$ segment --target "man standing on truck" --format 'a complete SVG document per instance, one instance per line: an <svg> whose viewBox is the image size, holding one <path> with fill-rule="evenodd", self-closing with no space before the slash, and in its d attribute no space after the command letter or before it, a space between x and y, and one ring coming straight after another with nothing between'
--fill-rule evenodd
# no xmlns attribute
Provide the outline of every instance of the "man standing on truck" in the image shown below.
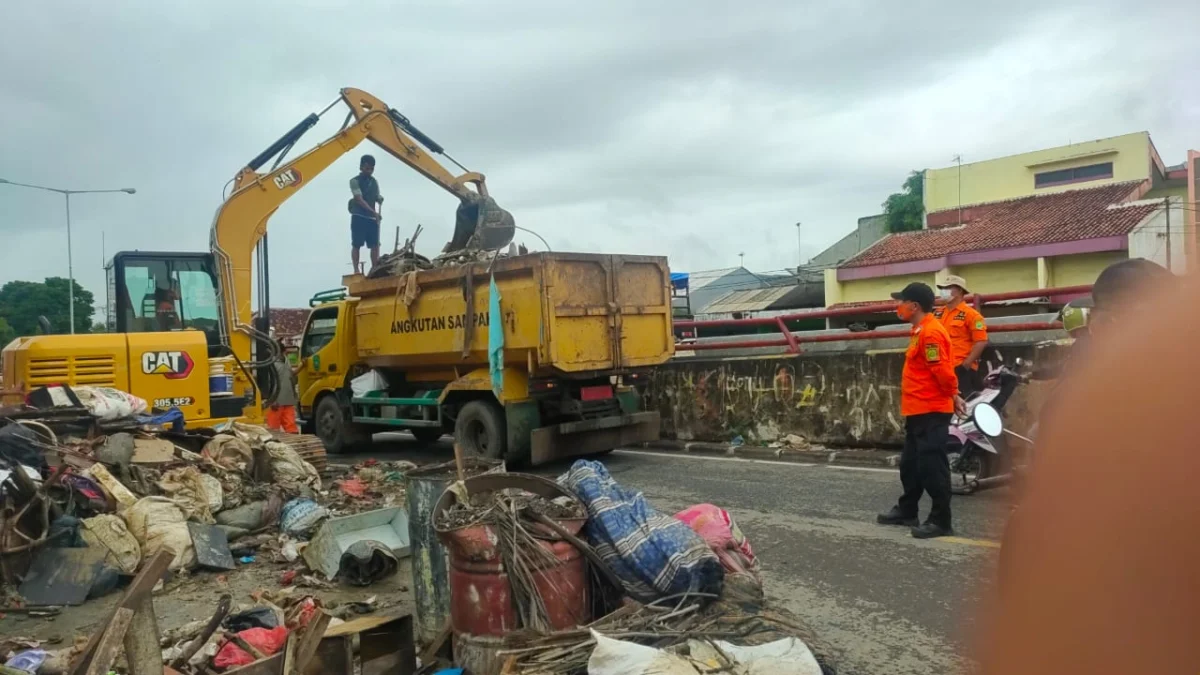
<svg viewBox="0 0 1200 675"><path fill-rule="evenodd" d="M951 479L946 447L952 415L963 407L952 362L950 337L945 327L933 316L934 292L928 285L914 281L892 297L900 301L896 311L901 320L911 324L912 331L902 373L901 396L901 413L905 418L905 441L900 461L900 475L903 491L896 506L876 519L881 524L910 526L914 537L923 539L951 535ZM923 493L928 493L933 503L926 523L919 525L918 506Z"/></svg>
<svg viewBox="0 0 1200 675"><path fill-rule="evenodd" d="M379 259L381 208L383 197L380 193L378 182L373 176L375 160L370 154L361 156L360 165L360 173L350 180L350 188L352 195L348 205L351 216L352 250L351 256L354 273L361 274L359 248L366 245L370 250L372 267L377 266Z"/></svg>
<svg viewBox="0 0 1200 675"><path fill-rule="evenodd" d="M960 276L950 275L938 286L941 297L946 301L945 305L935 308L934 314L946 328L951 340L952 362L958 377L960 394L965 397L981 389L983 384L979 372L980 359L988 343L988 336L984 317L963 300L968 293L965 280Z"/></svg>

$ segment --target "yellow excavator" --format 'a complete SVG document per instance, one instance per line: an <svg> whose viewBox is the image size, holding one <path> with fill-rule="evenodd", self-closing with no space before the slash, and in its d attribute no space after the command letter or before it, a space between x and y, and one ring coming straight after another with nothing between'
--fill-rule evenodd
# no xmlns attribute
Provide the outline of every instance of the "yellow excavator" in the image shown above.
<svg viewBox="0 0 1200 675"><path fill-rule="evenodd" d="M109 334L47 335L19 338L3 349L3 391L10 398L44 386L59 384L114 387L135 394L157 408L179 407L189 427L213 426L232 420L261 423L263 402L274 399L273 363L279 352L269 333L269 291L266 240L268 218L290 197L366 138L459 199L454 238L447 248L498 248L512 241L513 218L488 195L484 175L466 170L399 112L362 90L347 88L322 112L311 114L250 161L232 180L232 190L213 218L210 253L128 251L116 254L107 266L107 299ZM340 101L350 108L339 132L289 162L284 160L297 141ZM258 318L252 309L253 264L258 254ZM433 158L436 153L463 170L457 176Z"/></svg>

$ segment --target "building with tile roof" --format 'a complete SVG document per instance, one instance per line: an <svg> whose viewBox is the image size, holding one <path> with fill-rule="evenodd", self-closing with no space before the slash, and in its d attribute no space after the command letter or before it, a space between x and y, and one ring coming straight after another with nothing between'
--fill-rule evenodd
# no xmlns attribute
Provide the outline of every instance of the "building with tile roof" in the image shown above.
<svg viewBox="0 0 1200 675"><path fill-rule="evenodd" d="M1192 152L1186 165L1165 167L1147 134L1141 133L1049 149L961 166L962 189L948 190L946 181L959 180L957 167L925 171L925 228L919 231L890 234L825 273L825 299L828 307L887 300L890 293L915 280L933 285L951 273L966 278L972 292L995 293L1090 284L1111 262L1132 257L1147 258L1182 273L1194 258L1194 243L1184 233L1194 233L1195 197L1200 156Z"/></svg>

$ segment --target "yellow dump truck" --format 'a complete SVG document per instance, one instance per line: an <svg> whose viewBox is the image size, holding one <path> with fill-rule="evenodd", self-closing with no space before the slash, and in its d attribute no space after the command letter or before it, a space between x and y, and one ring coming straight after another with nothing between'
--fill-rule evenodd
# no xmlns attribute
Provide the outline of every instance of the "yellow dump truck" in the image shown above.
<svg viewBox="0 0 1200 675"><path fill-rule="evenodd" d="M344 289L316 295L301 345L300 416L332 453L369 441L373 432L408 429L418 440L433 441L450 432L466 453L536 464L561 457L603 452L625 444L657 439L660 421L657 412L641 411L637 384L648 369L668 361L673 352L668 266L664 257L562 253L537 253L466 265L438 268L387 278L344 277ZM489 369L489 334L502 330L503 347L493 346ZM499 294L499 313L490 308L492 281Z"/></svg>

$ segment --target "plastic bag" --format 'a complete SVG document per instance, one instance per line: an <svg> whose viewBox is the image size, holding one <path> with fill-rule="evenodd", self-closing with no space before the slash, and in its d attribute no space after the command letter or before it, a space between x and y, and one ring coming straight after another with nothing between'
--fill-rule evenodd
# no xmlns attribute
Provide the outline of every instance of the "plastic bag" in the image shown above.
<svg viewBox="0 0 1200 675"><path fill-rule="evenodd" d="M145 413L148 409L147 402L141 398L115 388L82 386L73 388L75 394L92 415L102 421L111 421L131 417Z"/></svg>
<svg viewBox="0 0 1200 675"><path fill-rule="evenodd" d="M750 574L757 578L759 570L759 563L749 542L728 512L712 504L697 504L675 514L675 518L685 523L702 538L717 555L726 570L733 573Z"/></svg>
<svg viewBox="0 0 1200 675"><path fill-rule="evenodd" d="M746 675L822 675L822 668L806 644L797 638L792 637L761 645L749 647L738 646L722 641L716 641L716 645L726 654L744 667L740 672Z"/></svg>
<svg viewBox="0 0 1200 675"><path fill-rule="evenodd" d="M138 541L141 547L143 558L150 557L162 550L171 550L174 554L174 558L169 566L172 571L189 567L195 562L195 551L183 511L172 500L162 497L147 497L140 500L126 511L123 516L130 532Z"/></svg>
<svg viewBox="0 0 1200 675"><path fill-rule="evenodd" d="M135 574L141 562L141 547L137 540L130 532L124 520L115 515L104 514L83 520L82 537L89 547L102 547L109 552L109 560L123 572L130 575Z"/></svg>
<svg viewBox="0 0 1200 675"><path fill-rule="evenodd" d="M373 391L377 391L386 390L388 386L387 382L383 375L377 370L372 370L368 372L352 379L350 384L352 393L354 397L362 397Z"/></svg>
<svg viewBox="0 0 1200 675"><path fill-rule="evenodd" d="M238 422L232 422L218 429L223 433L231 434L240 439L252 448L263 444L273 440L273 436L265 427Z"/></svg>
<svg viewBox="0 0 1200 675"><path fill-rule="evenodd" d="M280 528L286 534L293 537L304 537L308 535L325 519L329 516L328 510L318 504L314 500L305 498L296 498L283 505L280 517Z"/></svg>
<svg viewBox="0 0 1200 675"><path fill-rule="evenodd" d="M228 470L248 473L252 460L253 453L249 445L239 437L229 434L219 434L205 444L201 452L202 456Z"/></svg>
<svg viewBox="0 0 1200 675"><path fill-rule="evenodd" d="M258 628L250 628L236 634L267 657L279 651L287 641L288 629L283 626L270 629ZM255 661L255 657L231 642L227 642L218 652L214 658L213 665L221 669L247 665Z"/></svg>
<svg viewBox="0 0 1200 675"><path fill-rule="evenodd" d="M0 429L0 461L10 466L25 465L41 470L48 466L42 449L44 444L38 437L37 433L27 427L20 424L12 423Z"/></svg>
<svg viewBox="0 0 1200 675"><path fill-rule="evenodd" d="M606 637L592 630L592 635L597 643L588 661L588 675L700 675L700 671L684 658L650 647Z"/></svg>
<svg viewBox="0 0 1200 675"><path fill-rule="evenodd" d="M158 486L183 512L186 519L208 524L215 523L210 505L211 501L209 492L212 488L211 484L206 484L203 475L194 465L166 471L157 482ZM220 502L220 482L209 477L216 485L218 509Z"/></svg>
<svg viewBox="0 0 1200 675"><path fill-rule="evenodd" d="M289 446L280 442L268 442L265 446L271 458L272 475L275 483L292 490L296 490L303 486L308 486L315 490L319 490L321 485L320 476L315 467L304 460Z"/></svg>

